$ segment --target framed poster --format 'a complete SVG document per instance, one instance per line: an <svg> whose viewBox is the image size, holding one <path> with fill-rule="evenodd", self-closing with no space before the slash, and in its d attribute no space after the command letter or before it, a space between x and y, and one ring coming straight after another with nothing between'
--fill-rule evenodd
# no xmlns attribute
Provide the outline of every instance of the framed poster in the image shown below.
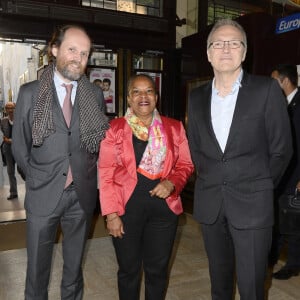
<svg viewBox="0 0 300 300"><path fill-rule="evenodd" d="M90 82L96 84L100 87L101 87L104 95L104 99L106 104L106 110L108 114L115 114L116 112L116 69L114 68L106 68L90 67L92 68L88 68L88 75Z"/></svg>

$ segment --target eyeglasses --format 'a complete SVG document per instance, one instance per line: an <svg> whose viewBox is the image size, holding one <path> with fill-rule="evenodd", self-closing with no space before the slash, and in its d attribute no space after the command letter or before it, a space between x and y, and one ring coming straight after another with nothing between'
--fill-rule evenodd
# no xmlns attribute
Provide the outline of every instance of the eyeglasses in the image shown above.
<svg viewBox="0 0 300 300"><path fill-rule="evenodd" d="M229 41L215 41L210 43L208 47L209 49L212 45L213 49L223 49L225 46L226 43L230 49L236 49L241 47L241 45L245 47L245 43L239 40L231 40Z"/></svg>

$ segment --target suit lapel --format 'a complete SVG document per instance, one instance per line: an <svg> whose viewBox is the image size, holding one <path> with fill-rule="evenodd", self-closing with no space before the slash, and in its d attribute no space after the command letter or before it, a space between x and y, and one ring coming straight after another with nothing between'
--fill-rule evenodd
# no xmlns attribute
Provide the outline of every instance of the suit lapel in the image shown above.
<svg viewBox="0 0 300 300"><path fill-rule="evenodd" d="M55 86L54 81L53 84L53 113L54 111L57 117L57 122L60 122L56 124L56 126L58 125L60 126L67 127L63 113L62 108L60 104L59 100Z"/></svg>
<svg viewBox="0 0 300 300"><path fill-rule="evenodd" d="M203 102L201 98L201 100L203 103L203 108L204 114L203 114L205 119L203 125L202 122L200 126L207 126L207 131L213 140L216 145L217 148L220 153L223 153L215 134L212 123L211 116L211 109L212 89L212 82L213 81L209 82L204 90L203 97Z"/></svg>
<svg viewBox="0 0 300 300"><path fill-rule="evenodd" d="M230 145L230 144L234 139L234 137L239 128L240 121L239 120L240 116L242 116L246 114L248 109L248 102L252 100L248 98L247 93L247 84L248 78L247 73L246 75L244 71L242 82L238 92L237 99L235 107L231 125L230 129L229 134L224 152L224 154Z"/></svg>
<svg viewBox="0 0 300 300"><path fill-rule="evenodd" d="M65 127L67 126L65 121L61 106L60 105L59 101L55 87L54 88L53 108L53 112L57 117L56 119L58 123L57 122L56 127L57 125Z"/></svg>
<svg viewBox="0 0 300 300"><path fill-rule="evenodd" d="M163 171L162 172L162 177L166 177L169 173L172 167L172 162L175 160L173 159L174 147L173 138L174 134L173 134L171 125L168 122L168 120L161 116L163 124L165 133L166 135L166 154Z"/></svg>
<svg viewBox="0 0 300 300"><path fill-rule="evenodd" d="M72 115L71 119L70 126L74 126L75 123L79 122L79 118L74 116L79 116L79 108L78 103L78 99L76 96L74 103L72 111Z"/></svg>
<svg viewBox="0 0 300 300"><path fill-rule="evenodd" d="M293 113L296 108L296 107L300 105L300 91L298 90L296 94L294 96L292 100L288 106L288 110L291 115L293 115Z"/></svg>

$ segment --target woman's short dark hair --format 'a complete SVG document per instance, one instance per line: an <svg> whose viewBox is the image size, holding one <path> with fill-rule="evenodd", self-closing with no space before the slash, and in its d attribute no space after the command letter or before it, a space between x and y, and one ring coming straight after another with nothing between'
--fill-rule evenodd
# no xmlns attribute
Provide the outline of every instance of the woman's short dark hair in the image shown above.
<svg viewBox="0 0 300 300"><path fill-rule="evenodd" d="M145 78L149 80L154 89L156 94L157 94L156 84L155 83L152 77L145 73L141 73L139 74L135 74L130 77L127 84L127 95L129 95L130 90L133 83L136 79L141 78Z"/></svg>

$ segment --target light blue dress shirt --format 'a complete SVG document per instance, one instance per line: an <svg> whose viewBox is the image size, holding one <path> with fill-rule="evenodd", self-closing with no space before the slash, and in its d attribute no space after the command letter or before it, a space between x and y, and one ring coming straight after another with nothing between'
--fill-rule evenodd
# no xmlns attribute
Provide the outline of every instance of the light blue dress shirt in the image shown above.
<svg viewBox="0 0 300 300"><path fill-rule="evenodd" d="M211 113L211 119L214 132L220 146L223 152L224 152L228 138L231 125L236 103L238 92L241 85L241 81L243 74L242 69L237 79L232 86L232 90L227 96L223 97L219 96L219 91L215 87L215 79L213 80L212 85Z"/></svg>

